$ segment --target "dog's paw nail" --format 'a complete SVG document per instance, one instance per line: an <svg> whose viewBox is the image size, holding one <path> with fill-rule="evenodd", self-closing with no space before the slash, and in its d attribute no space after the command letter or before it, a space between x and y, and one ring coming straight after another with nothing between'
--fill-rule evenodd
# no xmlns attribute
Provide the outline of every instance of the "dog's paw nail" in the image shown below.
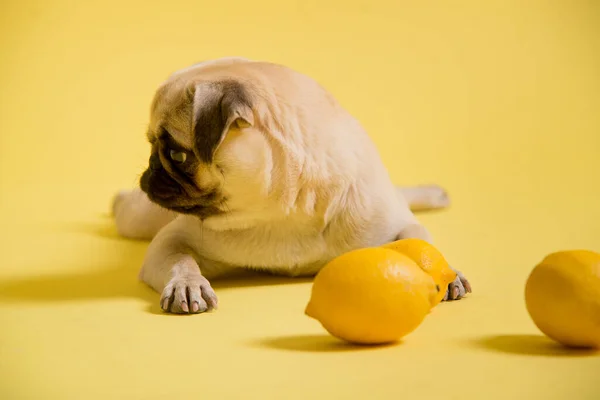
<svg viewBox="0 0 600 400"><path fill-rule="evenodd" d="M452 299L458 299L460 294L460 291L458 287L454 287L452 291Z"/></svg>
<svg viewBox="0 0 600 400"><path fill-rule="evenodd" d="M181 303L181 308L183 312L187 313L189 312L189 308L187 302L183 301Z"/></svg>

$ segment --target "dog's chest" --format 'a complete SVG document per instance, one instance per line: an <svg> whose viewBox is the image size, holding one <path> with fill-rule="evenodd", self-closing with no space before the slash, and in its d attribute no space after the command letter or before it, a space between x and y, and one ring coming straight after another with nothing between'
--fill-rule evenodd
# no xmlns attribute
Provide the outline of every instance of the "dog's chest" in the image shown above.
<svg viewBox="0 0 600 400"><path fill-rule="evenodd" d="M281 225L275 225L241 231L229 231L221 232L205 230L203 233L201 251L207 258L227 263L234 266L274 270L281 272L288 270L302 269L328 258L328 246L322 235L313 231L305 231Z"/></svg>

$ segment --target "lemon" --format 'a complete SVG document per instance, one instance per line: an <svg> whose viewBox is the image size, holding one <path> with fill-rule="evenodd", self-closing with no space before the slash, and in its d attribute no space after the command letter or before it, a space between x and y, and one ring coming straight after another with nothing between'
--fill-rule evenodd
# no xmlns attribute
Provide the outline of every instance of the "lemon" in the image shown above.
<svg viewBox="0 0 600 400"><path fill-rule="evenodd" d="M413 331L421 324L431 309L437 293L433 279L407 256L389 249L379 248L367 248L348 252L334 259L321 269L314 280L310 299L305 310L306 315L317 320L331 335L349 342L363 344L383 344L397 341Z"/></svg>
<svg viewBox="0 0 600 400"><path fill-rule="evenodd" d="M435 299L434 306L442 301L446 292L447 286L456 279L457 274L450 266L440 251L431 244L424 240L415 238L408 238L395 241L387 244L382 247L397 251L407 256L417 263L418 266L432 277L437 286L438 292Z"/></svg>
<svg viewBox="0 0 600 400"><path fill-rule="evenodd" d="M555 252L544 258L542 262L533 269L526 282L525 295L525 301L528 312L536 326L548 337L568 347L583 347L600 348L600 254L592 251L582 250Z"/></svg>

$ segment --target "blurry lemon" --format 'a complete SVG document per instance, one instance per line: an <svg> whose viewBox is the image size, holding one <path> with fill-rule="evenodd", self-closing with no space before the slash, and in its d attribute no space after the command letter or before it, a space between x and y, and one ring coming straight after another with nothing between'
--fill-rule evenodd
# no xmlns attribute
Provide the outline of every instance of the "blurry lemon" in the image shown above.
<svg viewBox="0 0 600 400"><path fill-rule="evenodd" d="M525 294L526 307L535 324L544 334L558 342L570 347L593 347L600 348L600 254L591 251L581 250L557 252L549 255L538 265L534 268L527 280Z"/></svg>
<svg viewBox="0 0 600 400"><path fill-rule="evenodd" d="M418 327L430 310L436 294L435 285L432 278L421 270L410 258L392 250L381 248L368 248L348 252L329 262L315 277L310 300L305 311L307 315L319 321L328 332L334 336L349 342L365 344L377 344L395 342Z"/></svg>
<svg viewBox="0 0 600 400"><path fill-rule="evenodd" d="M448 285L456 279L457 273L451 269L448 263L440 251L435 247L426 241L414 238L409 238L392 242L387 244L382 247L397 251L407 256L417 263L418 266L432 277L437 286L438 293L435 298L434 305L440 303L444 297Z"/></svg>

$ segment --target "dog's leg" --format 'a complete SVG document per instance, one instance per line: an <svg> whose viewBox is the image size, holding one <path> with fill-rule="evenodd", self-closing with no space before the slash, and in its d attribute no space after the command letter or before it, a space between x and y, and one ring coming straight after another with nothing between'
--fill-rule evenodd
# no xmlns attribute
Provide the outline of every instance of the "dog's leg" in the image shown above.
<svg viewBox="0 0 600 400"><path fill-rule="evenodd" d="M421 224L415 221L403 228L401 232L397 236L396 240L411 238L421 239L430 243L434 242L433 241L432 237L429 231Z"/></svg>
<svg viewBox="0 0 600 400"><path fill-rule="evenodd" d="M130 190L125 190L118 193L113 200L112 208L112 212L118 232L121 236L133 239L150 240L165 226L175 218L177 214L161 207L150 201L145 193L140 188Z"/></svg>
<svg viewBox="0 0 600 400"><path fill-rule="evenodd" d="M457 273L457 277L453 282L448 285L444 299L444 301L453 300L458 300L464 297L467 293L471 293L472 290L469 282L461 272L452 267L451 268ZM411 238L421 239L431 243L433 242L432 237L428 230L422 225L417 222L407 225L397 236L397 240Z"/></svg>
<svg viewBox="0 0 600 400"><path fill-rule="evenodd" d="M405 199L412 211L421 211L446 208L450 205L450 201L447 192L441 187L437 185L421 185L417 186L396 186L397 194Z"/></svg>
<svg viewBox="0 0 600 400"><path fill-rule="evenodd" d="M209 281L211 279L232 271L235 268L203 258L195 249L193 238L198 238L198 232L194 232L194 228L186 225L181 216L169 224L156 235L149 246L139 275L140 279L161 294L160 305L165 312L176 313L201 313L217 307L217 297Z"/></svg>

